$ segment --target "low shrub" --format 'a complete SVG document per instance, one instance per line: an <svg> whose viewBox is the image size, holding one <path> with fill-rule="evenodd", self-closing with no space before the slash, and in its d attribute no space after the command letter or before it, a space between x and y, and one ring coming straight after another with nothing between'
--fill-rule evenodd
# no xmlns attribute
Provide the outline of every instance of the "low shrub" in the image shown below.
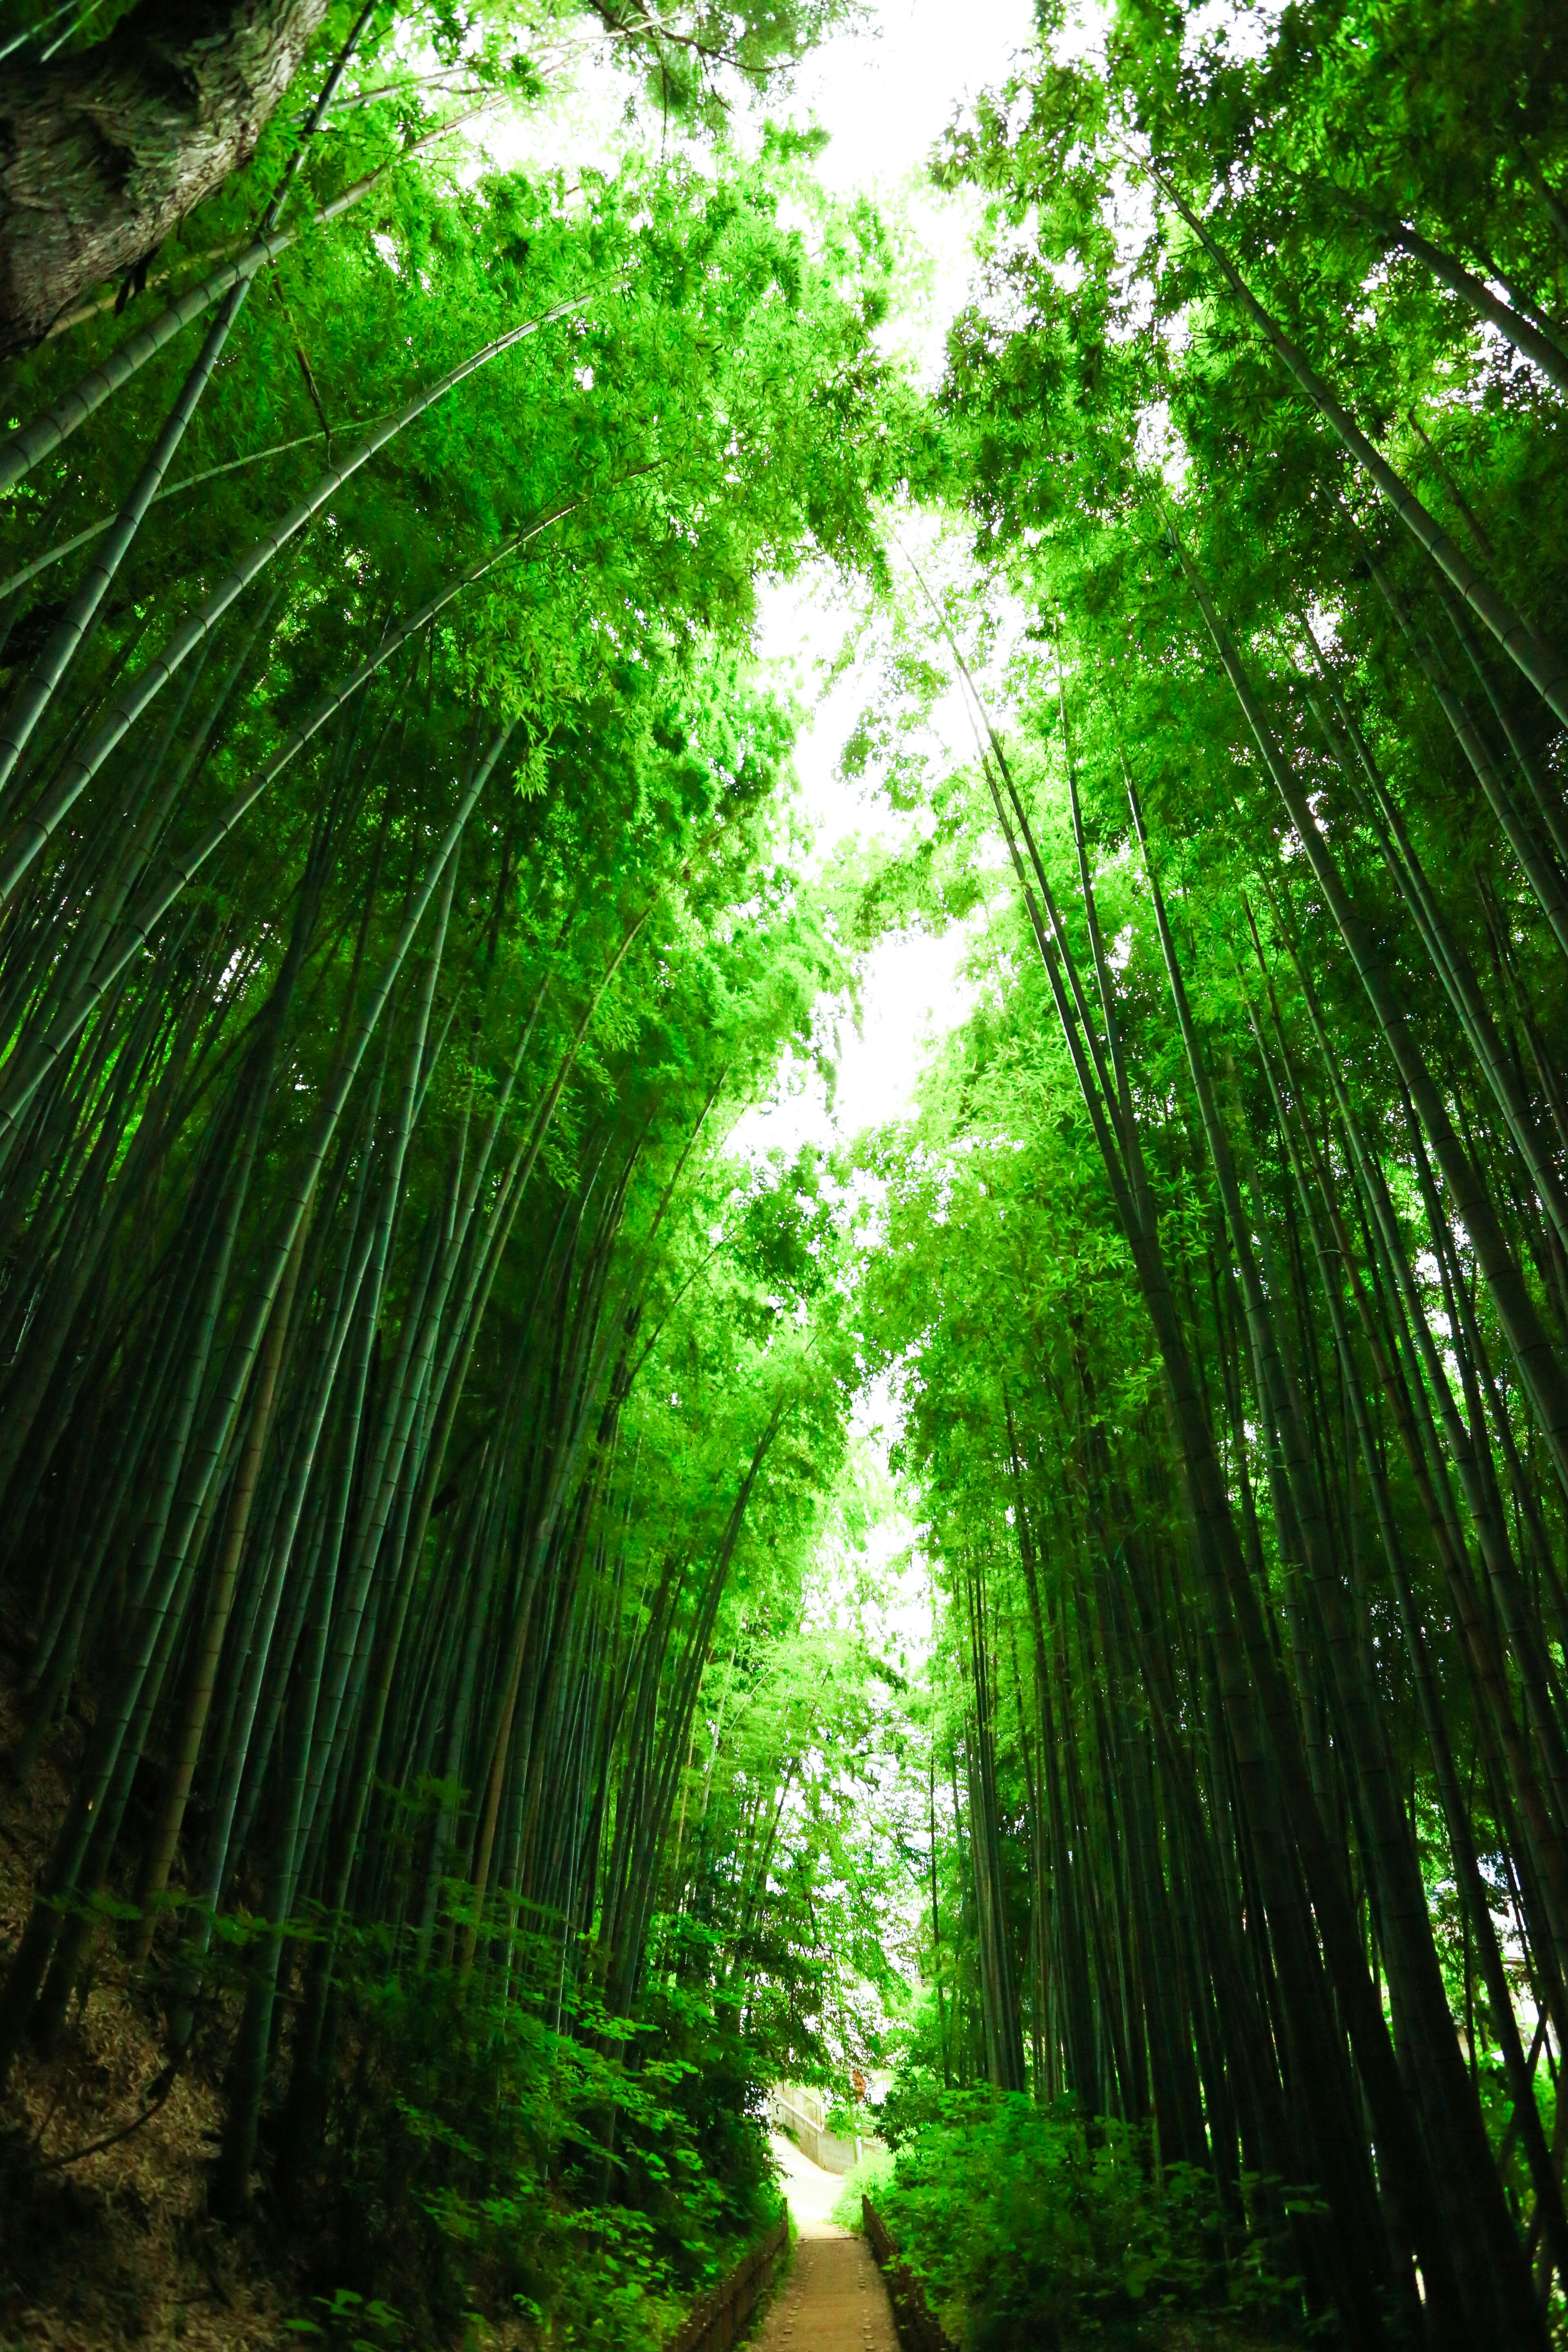
<svg viewBox="0 0 1568 2352"><path fill-rule="evenodd" d="M1288 2335L1300 2307L1296 2284L1270 2273L1254 2239L1225 2220L1211 2176L1190 2165L1155 2166L1147 2133L1113 2121L1040 2109L1022 2096L973 2091L931 2095L923 2119L892 2118L900 2143L870 2192L905 2260L922 2282L934 2314L963 2352L1049 2352L1072 2341L1136 2346L1156 2340L1174 2313L1217 2312L1269 2325L1278 2341Z"/></svg>
<svg viewBox="0 0 1568 2352"><path fill-rule="evenodd" d="M879 2210L894 2182L896 2158L890 2149L869 2150L847 2174L843 2188L832 2210L831 2219L840 2226L858 2231L862 2227L861 2198L868 2195Z"/></svg>
<svg viewBox="0 0 1568 2352"><path fill-rule="evenodd" d="M636 2021L606 2016L585 1984L559 1996L559 1948L510 1929L506 1967L397 1971L350 1935L339 1953L329 2063L323 2066L313 2130L287 2145L287 2106L268 2119L286 2166L279 2183L299 2232L310 2334L322 2330L329 2291L349 2310L374 2294L395 2313L387 2340L400 2349L460 2341L469 2313L497 2323L521 2316L527 2336L553 2352L657 2352L692 2299L726 2273L779 2211L752 2057L731 2018L695 1990L653 1984Z"/></svg>

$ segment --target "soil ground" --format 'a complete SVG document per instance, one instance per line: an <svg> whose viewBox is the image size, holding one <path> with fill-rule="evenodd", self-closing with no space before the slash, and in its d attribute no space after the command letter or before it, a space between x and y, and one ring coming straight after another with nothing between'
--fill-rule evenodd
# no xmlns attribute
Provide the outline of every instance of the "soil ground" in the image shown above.
<svg viewBox="0 0 1568 2352"><path fill-rule="evenodd" d="M85 2005L74 2006L58 2047L46 2059L29 2049L17 2063L0 2116L0 2347L46 2352L268 2352L290 2342L262 2246L235 2239L206 2220L206 2178L221 2114L216 2086L198 2057L143 2122L142 2094L157 2082L163 2059L153 2014L133 1992L111 1937L99 1943ZM51 1738L34 1775L21 1790L0 1779L0 1958L7 1957L21 1931L47 1836L64 1811L67 1770L73 1769L89 1727L72 1715ZM0 1692L0 1753L14 1737L9 1691ZM130 2126L130 2134L94 2152L94 2143Z"/></svg>
<svg viewBox="0 0 1568 2352"><path fill-rule="evenodd" d="M843 2186L842 2179L815 2165L787 2139L774 2134L770 2140L798 2233L794 2259L755 2340L755 2352L898 2352L887 2290L864 2239L837 2226L828 2216Z"/></svg>

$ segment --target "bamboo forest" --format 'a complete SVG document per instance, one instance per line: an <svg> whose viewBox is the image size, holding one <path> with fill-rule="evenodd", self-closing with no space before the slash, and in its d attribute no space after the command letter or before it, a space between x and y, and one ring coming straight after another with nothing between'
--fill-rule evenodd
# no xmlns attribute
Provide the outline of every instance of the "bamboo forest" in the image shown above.
<svg viewBox="0 0 1568 2352"><path fill-rule="evenodd" d="M1544 2352L1568 2345L1568 15L1541 0L249 0L0 1L0 2350L601 2352Z"/></svg>

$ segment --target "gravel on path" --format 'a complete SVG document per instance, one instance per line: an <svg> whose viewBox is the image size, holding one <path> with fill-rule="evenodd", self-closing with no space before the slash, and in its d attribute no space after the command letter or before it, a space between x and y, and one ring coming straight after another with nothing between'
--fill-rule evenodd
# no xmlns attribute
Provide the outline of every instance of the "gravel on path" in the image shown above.
<svg viewBox="0 0 1568 2352"><path fill-rule="evenodd" d="M899 2352L886 2289L865 2240L835 2225L827 2217L842 2189L842 2180L812 2163L783 2136L772 2135L771 2143L799 2235L791 2266L756 2340L756 2352Z"/></svg>

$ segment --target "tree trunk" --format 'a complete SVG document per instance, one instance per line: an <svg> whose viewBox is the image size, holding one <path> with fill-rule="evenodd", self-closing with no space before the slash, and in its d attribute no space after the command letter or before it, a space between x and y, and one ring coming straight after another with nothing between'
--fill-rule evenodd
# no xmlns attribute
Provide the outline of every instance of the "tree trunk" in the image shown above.
<svg viewBox="0 0 1568 2352"><path fill-rule="evenodd" d="M106 40L83 52L8 72L0 120L0 352L36 343L62 310L94 285L145 262L190 212L248 161L326 15L326 0L143 0Z"/></svg>

